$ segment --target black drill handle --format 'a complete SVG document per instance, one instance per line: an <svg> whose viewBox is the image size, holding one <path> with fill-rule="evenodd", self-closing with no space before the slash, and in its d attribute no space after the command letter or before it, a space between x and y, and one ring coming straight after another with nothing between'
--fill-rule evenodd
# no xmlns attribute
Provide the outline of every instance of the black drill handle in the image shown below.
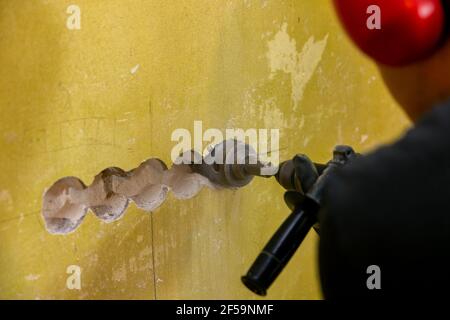
<svg viewBox="0 0 450 320"><path fill-rule="evenodd" d="M246 275L241 278L245 286L258 295L265 296L267 291L301 244L311 228L317 221L317 213L320 207L315 203L306 199L304 203L296 208L288 217L275 233L264 248L248 271Z"/></svg>
<svg viewBox="0 0 450 320"><path fill-rule="evenodd" d="M333 159L325 165L319 165L312 163L306 155L296 155L293 160L283 163L276 178L279 183L288 190L297 190L285 193L285 198L293 211L275 233L259 255L245 276L242 277L242 281L247 288L259 295L265 296L267 291L301 244L309 231L318 222L318 214L322 201L324 189L333 171L347 163L358 156L350 146L336 146L333 153Z"/></svg>

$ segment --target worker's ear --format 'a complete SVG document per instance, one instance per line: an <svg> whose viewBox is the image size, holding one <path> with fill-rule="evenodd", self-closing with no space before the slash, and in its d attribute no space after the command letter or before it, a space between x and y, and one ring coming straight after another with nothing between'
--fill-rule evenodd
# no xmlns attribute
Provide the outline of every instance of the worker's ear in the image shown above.
<svg viewBox="0 0 450 320"><path fill-rule="evenodd" d="M450 67L450 40L446 40L448 41L432 56L427 59L406 67L400 68L396 68L380 65L378 65L380 72L387 87L392 95L413 121L416 122L422 117L422 115L430 110L437 104L448 100L450 96L450 78L446 72Z"/></svg>

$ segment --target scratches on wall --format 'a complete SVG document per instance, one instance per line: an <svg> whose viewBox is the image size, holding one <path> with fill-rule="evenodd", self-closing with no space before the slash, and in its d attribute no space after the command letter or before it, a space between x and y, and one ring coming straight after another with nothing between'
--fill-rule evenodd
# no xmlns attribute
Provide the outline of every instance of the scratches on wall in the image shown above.
<svg viewBox="0 0 450 320"><path fill-rule="evenodd" d="M326 47L328 39L328 33L322 40L316 41L312 35L303 46L301 52L297 52L297 44L295 39L291 38L288 32L288 26L285 22L281 28L268 43L268 49L267 56L272 77L278 72L283 72L291 75L292 98L293 110L295 111L303 97L304 91L306 86L310 80L322 58L323 53Z"/></svg>

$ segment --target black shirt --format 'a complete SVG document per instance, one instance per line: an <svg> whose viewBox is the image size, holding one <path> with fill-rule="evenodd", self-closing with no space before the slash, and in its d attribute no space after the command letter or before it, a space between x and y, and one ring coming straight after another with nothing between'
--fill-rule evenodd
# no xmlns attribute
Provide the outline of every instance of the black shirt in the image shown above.
<svg viewBox="0 0 450 320"><path fill-rule="evenodd" d="M325 298L332 299L375 297L389 298L416 297L428 297L450 289L450 102L438 106L425 116L421 121L396 143L380 148L374 152L355 160L335 173L325 190L324 209L319 213L320 227L320 243L319 256L322 287ZM368 290L367 281L374 273L373 269L368 271L368 267L374 265L380 268L380 281L381 289Z"/></svg>

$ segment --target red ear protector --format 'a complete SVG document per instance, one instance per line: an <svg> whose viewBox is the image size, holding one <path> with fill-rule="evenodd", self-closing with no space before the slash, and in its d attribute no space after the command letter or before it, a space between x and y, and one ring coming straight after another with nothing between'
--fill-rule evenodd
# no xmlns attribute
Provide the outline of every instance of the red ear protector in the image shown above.
<svg viewBox="0 0 450 320"><path fill-rule="evenodd" d="M350 36L360 49L378 62L389 66L404 66L426 58L434 53L448 36L449 17L445 15L449 13L448 8L450 4L450 0L333 0L334 4L342 23Z"/></svg>

